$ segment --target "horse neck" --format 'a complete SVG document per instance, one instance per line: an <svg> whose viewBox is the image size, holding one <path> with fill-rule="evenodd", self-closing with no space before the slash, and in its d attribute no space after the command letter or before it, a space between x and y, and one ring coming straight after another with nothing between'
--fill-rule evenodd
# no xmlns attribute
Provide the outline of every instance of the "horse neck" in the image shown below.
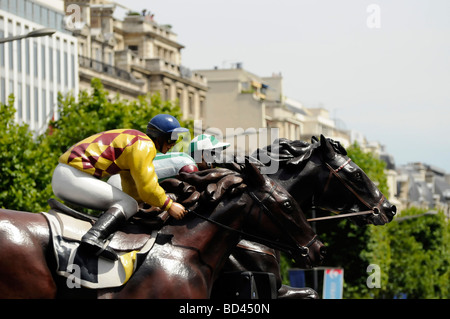
<svg viewBox="0 0 450 319"><path fill-rule="evenodd" d="M173 246L183 247L187 250L191 251L193 255L197 255L203 263L207 264L213 273L213 277L218 273L228 258L234 248L240 240L239 234L226 229L211 222L192 215L187 215L184 221L179 222L175 222L170 225L163 228L162 233L173 235L171 242ZM224 206L220 205L210 214L201 214L212 220L223 225L234 229L239 230L243 227L246 215L250 208L250 204L241 205L241 198L246 194L242 194Z"/></svg>
<svg viewBox="0 0 450 319"><path fill-rule="evenodd" d="M303 166L297 170L293 170L285 165L281 165L276 173L269 176L274 180L282 185L295 199L300 205L310 202L310 201L313 196L317 191L318 185L321 183L317 177L317 165L308 163L304 166Z"/></svg>

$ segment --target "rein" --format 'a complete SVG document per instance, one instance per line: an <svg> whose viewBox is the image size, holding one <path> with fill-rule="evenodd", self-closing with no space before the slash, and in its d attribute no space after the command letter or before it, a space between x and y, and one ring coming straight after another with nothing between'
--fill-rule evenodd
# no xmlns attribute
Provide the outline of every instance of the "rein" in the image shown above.
<svg viewBox="0 0 450 319"><path fill-rule="evenodd" d="M325 193L327 190L332 177L335 176L358 200L366 206L369 210L358 212L348 213L330 216L307 219L308 222L322 221L324 220L346 218L355 216L371 214L378 215L380 210L379 208L382 202L385 197L382 195L377 205L373 207L370 205L337 173L344 168L348 164L351 162L350 157L346 162L334 170L328 163L325 163L330 172L328 179L325 185L323 193Z"/></svg>
<svg viewBox="0 0 450 319"><path fill-rule="evenodd" d="M230 232L238 234L244 238L248 240L254 241L269 246L275 247L280 250L290 252L293 247L290 245L285 244L267 239L262 237L247 233L243 231L235 229L202 215L198 213L193 210L188 209L188 213L193 214L197 217L204 220L216 225ZM313 239L305 246L300 246L305 249L302 252L302 256L306 256L309 252L309 248L313 243L316 239L317 235L315 235Z"/></svg>
<svg viewBox="0 0 450 319"><path fill-rule="evenodd" d="M198 213L193 210L188 210L188 212L193 214L201 219L202 219L218 226L228 231L238 234L244 238L250 240L258 242L265 245L273 247L276 249L291 253L294 250L300 250L301 256L305 257L309 257L309 249L314 243L318 239L316 234L305 246L298 245L291 236L289 236L294 243L294 245L285 244L258 236L251 234L245 232L228 226L202 215ZM275 183L270 191L263 200L260 200L253 192L249 192L249 194L258 204L263 211L268 215L271 220L275 221L278 225L278 227L281 227L279 222L275 218L270 211L264 204L263 202L271 196L277 187Z"/></svg>
<svg viewBox="0 0 450 319"><path fill-rule="evenodd" d="M346 218L354 216L372 214L373 212L372 210L368 210L366 211L358 212L341 214L337 215L328 216L313 218L307 219L308 222L313 222L327 220L331 219L335 219Z"/></svg>

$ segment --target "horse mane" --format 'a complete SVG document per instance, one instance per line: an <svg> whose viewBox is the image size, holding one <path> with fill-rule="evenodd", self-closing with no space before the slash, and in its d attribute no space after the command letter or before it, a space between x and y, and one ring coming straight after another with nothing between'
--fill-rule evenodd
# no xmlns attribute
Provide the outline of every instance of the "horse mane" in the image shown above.
<svg viewBox="0 0 450 319"><path fill-rule="evenodd" d="M217 168L191 173L181 173L176 177L167 179L161 182L161 185L172 199L180 203L190 210L206 207L210 208L218 204L224 196L235 196L242 193L247 187L245 183L245 176L237 171L224 168Z"/></svg>
<svg viewBox="0 0 450 319"><path fill-rule="evenodd" d="M313 136L310 143L300 140L291 140L284 138L277 139L274 143L263 148L257 149L252 155L253 158L258 160L263 165L272 161L279 161L280 166L289 167L295 166L298 170L299 165L302 168L314 153L321 146L320 140ZM336 152L343 155L347 154L345 148L341 145L339 141L336 141L330 138L326 138Z"/></svg>
<svg viewBox="0 0 450 319"><path fill-rule="evenodd" d="M280 167L303 166L313 153L316 148L321 144L317 142L311 143L299 140L291 140L284 138L278 138L274 143L262 148L256 150L251 156L263 164L273 161L279 161Z"/></svg>

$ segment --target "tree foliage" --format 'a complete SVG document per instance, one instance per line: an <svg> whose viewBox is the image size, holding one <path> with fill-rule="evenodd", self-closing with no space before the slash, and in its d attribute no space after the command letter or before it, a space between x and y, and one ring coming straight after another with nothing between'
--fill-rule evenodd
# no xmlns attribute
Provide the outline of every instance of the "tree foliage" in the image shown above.
<svg viewBox="0 0 450 319"><path fill-rule="evenodd" d="M39 146L33 138L33 136L29 129L28 125L17 124L14 119L15 115L14 98L11 94L7 105L0 103L0 207L7 208L12 208L18 210L40 210L41 185L39 182L41 175L40 164L37 155L39 152Z"/></svg>
<svg viewBox="0 0 450 319"><path fill-rule="evenodd" d="M442 211L432 214L425 214L427 210L412 207L402 211L400 216L385 227L384 235L384 241L389 243L390 257L385 263L388 267L381 266L383 282L380 288L370 292L376 297L383 298L392 298L404 294L409 298L427 298L439 298L448 299L450 295L449 285L450 279L450 245L449 224ZM375 259L380 251L379 247L368 256Z"/></svg>
<svg viewBox="0 0 450 319"><path fill-rule="evenodd" d="M0 167L1 171L0 192L0 206L4 208L36 212L46 210L48 198L52 197L51 180L52 173L58 162L59 156L75 143L93 134L115 128L124 128L137 129L145 132L148 121L154 116L160 113L168 113L180 119L181 115L180 107L168 101L162 101L159 94L141 96L136 100L131 101L123 100L117 95L111 98L98 78L91 81L91 89L80 92L76 99L73 95L58 96L58 108L59 118L50 122L48 131L34 138L28 126L16 124L14 120L14 98L10 98L8 105L0 104L2 117L0 121ZM183 126L192 129L192 121L184 122L179 120Z"/></svg>

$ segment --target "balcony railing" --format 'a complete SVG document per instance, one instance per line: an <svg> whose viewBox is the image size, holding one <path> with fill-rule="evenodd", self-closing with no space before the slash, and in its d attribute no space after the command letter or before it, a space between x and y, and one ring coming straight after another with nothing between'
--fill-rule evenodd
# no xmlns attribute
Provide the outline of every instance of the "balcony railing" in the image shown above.
<svg viewBox="0 0 450 319"><path fill-rule="evenodd" d="M104 73L116 78L119 78L126 81L133 81L134 77L127 71L102 62L100 61L94 60L84 56L79 56L78 58L80 67L91 69L97 72Z"/></svg>

